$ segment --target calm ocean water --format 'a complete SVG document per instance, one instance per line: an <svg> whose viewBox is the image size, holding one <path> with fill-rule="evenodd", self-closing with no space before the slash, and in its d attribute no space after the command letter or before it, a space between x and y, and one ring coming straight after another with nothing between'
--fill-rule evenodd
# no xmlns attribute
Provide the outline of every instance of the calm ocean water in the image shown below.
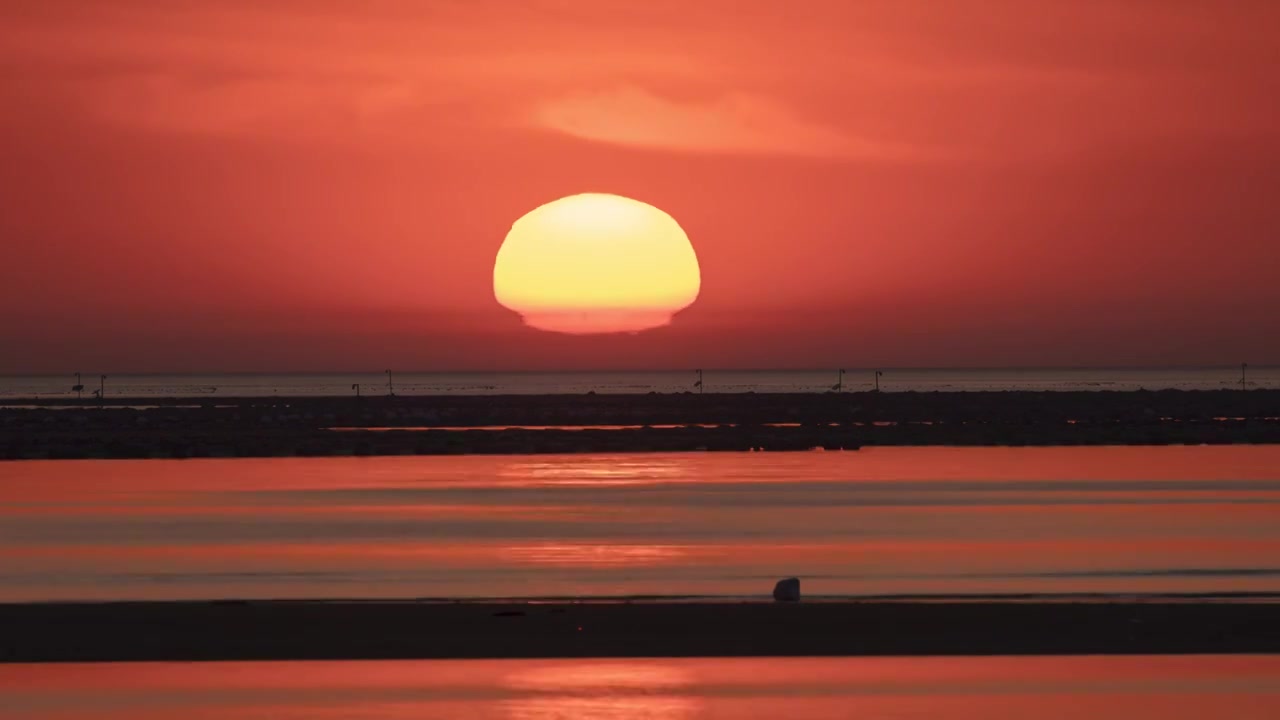
<svg viewBox="0 0 1280 720"><path fill-rule="evenodd" d="M767 596L777 578L797 574L809 595L867 595L909 593L1033 593L1280 592L1280 446L973 448L875 448L854 452L83 461L0 462L0 601L32 600L317 597L454 597L661 595Z"/></svg>
<svg viewBox="0 0 1280 720"><path fill-rule="evenodd" d="M321 396L353 394L352 386L359 383L363 393L432 394L642 393L694 391L698 375L694 370L655 372L501 373L432 373L392 372L390 389L386 373L145 375L118 374L105 370L83 371L84 397L102 386L108 397ZM1208 368L1029 369L885 369L879 384L884 391L1029 390L1239 389L1242 369L1236 366ZM707 370L703 377L706 392L822 392L832 389L840 379L836 370L767 371ZM0 376L0 398L73 397L74 373L43 376ZM1247 388L1280 388L1280 367L1250 367L1246 376ZM874 370L851 370L843 377L843 390L870 390L875 384Z"/></svg>
<svg viewBox="0 0 1280 720"><path fill-rule="evenodd" d="M993 657L957 658L750 658L619 660L547 660L31 665L0 666L0 705L7 720L268 718L275 720L338 718L509 720L637 720L943 718L955 720L1075 720L1082 717L1097 720L1198 720L1209 717L1237 720L1272 720L1280 715L1280 656Z"/></svg>

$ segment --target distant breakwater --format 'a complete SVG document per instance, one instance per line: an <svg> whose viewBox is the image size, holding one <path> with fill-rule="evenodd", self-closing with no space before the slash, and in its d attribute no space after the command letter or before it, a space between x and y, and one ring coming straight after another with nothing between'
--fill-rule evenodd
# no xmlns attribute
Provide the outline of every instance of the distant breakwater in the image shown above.
<svg viewBox="0 0 1280 720"><path fill-rule="evenodd" d="M927 392L792 394L708 394L306 397L292 398L144 399L110 398L102 404L65 399L14 400L0 408L0 459L301 456L562 453L583 452L854 449L869 445L1064 445L1280 443L1280 390L1216 391L1111 392Z"/></svg>

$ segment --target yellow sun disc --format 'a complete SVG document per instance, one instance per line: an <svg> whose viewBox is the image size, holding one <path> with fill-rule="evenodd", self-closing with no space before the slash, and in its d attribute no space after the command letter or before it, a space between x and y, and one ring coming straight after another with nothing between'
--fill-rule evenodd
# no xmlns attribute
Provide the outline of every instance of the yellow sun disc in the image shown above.
<svg viewBox="0 0 1280 720"><path fill-rule="evenodd" d="M520 314L527 325L538 329L575 334L641 331L670 324L674 314L692 304L700 291L700 268L688 236L670 215L646 203L611 194L581 194L562 198L532 210L514 223L497 255L494 270L494 295L500 304Z"/></svg>

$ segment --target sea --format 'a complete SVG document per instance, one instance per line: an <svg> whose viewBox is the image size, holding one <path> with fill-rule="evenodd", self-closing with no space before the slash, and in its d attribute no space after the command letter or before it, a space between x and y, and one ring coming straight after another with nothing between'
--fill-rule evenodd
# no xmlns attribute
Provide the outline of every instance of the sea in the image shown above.
<svg viewBox="0 0 1280 720"><path fill-rule="evenodd" d="M849 452L622 454L16 461L0 463L0 602L220 598L465 598L677 596L768 598L777 578L799 576L806 597L1021 594L1225 594L1280 592L1280 445L1135 447L875 447Z"/></svg>
<svg viewBox="0 0 1280 720"><path fill-rule="evenodd" d="M1280 445L1134 447L880 447L844 452L15 461L0 463L0 602L249 598L613 598L657 595L767 600L777 578L798 576L805 598L1024 594L1086 599L1180 596L1195 602L1255 602L1280 592ZM0 664L0 714L5 720L271 718L464 718L470 720L799 718L1099 719L1280 718L1280 655L1188 656L723 658Z"/></svg>
<svg viewBox="0 0 1280 720"><path fill-rule="evenodd" d="M78 393L86 398L99 389L108 397L202 397L337 396L357 393L408 395L457 394L540 394L716 392L790 393L869 390L877 387L884 391L980 391L1021 390L1068 391L1185 389L1192 390L1280 388L1280 367L1232 367L1155 368L1020 368L974 369L917 368L844 369L772 370L719 370L715 369L621 372L433 372L389 371L339 373L127 374L106 368L47 375L0 376L0 399L77 397L76 385L84 386Z"/></svg>
<svg viewBox="0 0 1280 720"><path fill-rule="evenodd" d="M252 718L266 720L341 719L586 720L841 720L904 720L942 718L950 720L1149 720L1273 720L1280 715L1280 656L1189 656L768 658L702 658L619 660L520 660L94 664L0 665L0 707L6 720L131 720Z"/></svg>

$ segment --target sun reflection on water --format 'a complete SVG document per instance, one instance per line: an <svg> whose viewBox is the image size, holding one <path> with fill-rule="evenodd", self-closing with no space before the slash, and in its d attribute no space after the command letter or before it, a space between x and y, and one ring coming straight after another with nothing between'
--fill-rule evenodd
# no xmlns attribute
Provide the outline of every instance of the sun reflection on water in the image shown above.
<svg viewBox="0 0 1280 720"><path fill-rule="evenodd" d="M512 560L523 563L567 567L597 567L650 566L675 562L687 556L687 550L684 546L650 544L636 545L571 543L545 543L536 545L509 547L507 552Z"/></svg>
<svg viewBox="0 0 1280 720"><path fill-rule="evenodd" d="M544 461L507 463L499 469L499 476L506 480L529 486L613 486L667 483L688 478L691 474L689 466L679 460L667 458L617 457L588 456L584 457L567 457Z"/></svg>
<svg viewBox="0 0 1280 720"><path fill-rule="evenodd" d="M681 720L695 716L702 702L689 691L694 679L688 669L649 662L644 664L603 661L562 666L542 667L512 673L502 680L504 688L520 695L505 702L508 715L514 720L549 720L553 718L580 718L586 720L625 718L652 720Z"/></svg>

